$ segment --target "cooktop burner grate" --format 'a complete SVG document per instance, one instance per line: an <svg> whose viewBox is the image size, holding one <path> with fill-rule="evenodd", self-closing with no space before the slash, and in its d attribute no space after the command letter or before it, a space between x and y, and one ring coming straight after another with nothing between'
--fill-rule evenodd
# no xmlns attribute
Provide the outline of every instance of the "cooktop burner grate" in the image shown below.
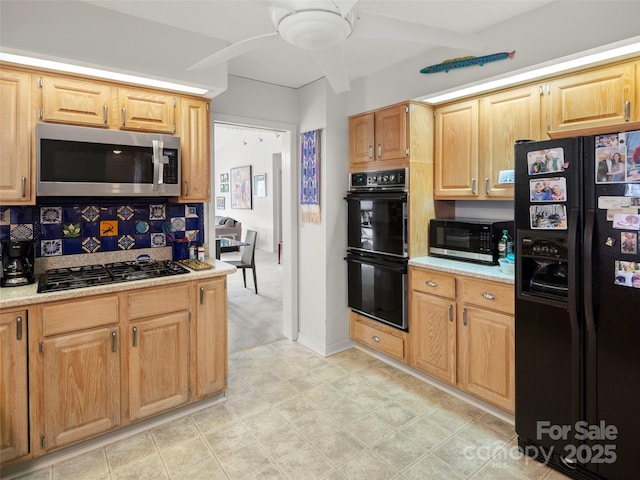
<svg viewBox="0 0 640 480"><path fill-rule="evenodd" d="M169 261L128 261L102 264L53 269L48 270L40 276L38 286L38 293L51 292L96 286L108 284L189 273L187 269L175 262Z"/></svg>

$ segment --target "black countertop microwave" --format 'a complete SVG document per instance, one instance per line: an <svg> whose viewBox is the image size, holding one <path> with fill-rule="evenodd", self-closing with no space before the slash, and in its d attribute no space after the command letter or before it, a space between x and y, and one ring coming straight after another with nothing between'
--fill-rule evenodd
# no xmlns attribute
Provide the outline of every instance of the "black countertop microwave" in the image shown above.
<svg viewBox="0 0 640 480"><path fill-rule="evenodd" d="M433 256L484 264L493 265L498 263L498 243L502 235L502 230L508 230L510 237L514 238L514 221L456 218L454 219L431 219L429 230L429 255Z"/></svg>
<svg viewBox="0 0 640 480"><path fill-rule="evenodd" d="M180 173L180 138L168 135L40 123L36 127L37 195L42 196L179 196L181 192Z"/></svg>

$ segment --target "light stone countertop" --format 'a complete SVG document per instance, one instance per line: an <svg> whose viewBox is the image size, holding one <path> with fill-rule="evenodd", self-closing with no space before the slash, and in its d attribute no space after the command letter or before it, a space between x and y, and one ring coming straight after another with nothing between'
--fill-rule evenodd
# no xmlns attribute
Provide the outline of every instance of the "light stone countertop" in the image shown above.
<svg viewBox="0 0 640 480"><path fill-rule="evenodd" d="M167 285L189 281L225 276L236 272L236 267L221 261L205 257L205 261L214 265L214 269L194 271L188 268L189 273L155 278L116 283L93 287L82 288L46 293L37 293L37 281L33 284L24 286L0 288L0 308L27 307L31 305L53 301L64 300L102 294L119 292L136 288L142 288Z"/></svg>
<svg viewBox="0 0 640 480"><path fill-rule="evenodd" d="M410 266L424 267L434 270L450 273L457 274L509 284L515 284L515 278L513 274L503 273L499 266L490 266L472 263L429 256L412 258L408 261Z"/></svg>

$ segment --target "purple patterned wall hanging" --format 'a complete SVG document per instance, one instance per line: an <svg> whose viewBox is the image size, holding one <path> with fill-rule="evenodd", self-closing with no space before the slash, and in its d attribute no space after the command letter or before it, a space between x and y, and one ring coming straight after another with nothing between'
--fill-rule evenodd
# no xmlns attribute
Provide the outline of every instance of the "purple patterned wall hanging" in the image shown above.
<svg viewBox="0 0 640 480"><path fill-rule="evenodd" d="M302 133L301 166L301 215L302 221L317 224L321 223L320 204L320 130Z"/></svg>

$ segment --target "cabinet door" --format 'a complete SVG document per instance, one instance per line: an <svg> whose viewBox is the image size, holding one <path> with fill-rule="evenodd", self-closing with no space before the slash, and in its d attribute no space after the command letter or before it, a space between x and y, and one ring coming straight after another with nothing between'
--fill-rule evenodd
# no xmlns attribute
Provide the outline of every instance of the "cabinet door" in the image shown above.
<svg viewBox="0 0 640 480"><path fill-rule="evenodd" d="M478 120L478 100L471 100L449 105L436 110L435 141L435 198L463 198L476 197L478 193Z"/></svg>
<svg viewBox="0 0 640 480"><path fill-rule="evenodd" d="M43 346L45 439L47 449L58 447L78 441L112 429L120 424L120 351L118 341L119 331L117 325L110 328L98 329L46 339Z"/></svg>
<svg viewBox="0 0 640 480"><path fill-rule="evenodd" d="M221 278L203 283L198 284L198 302L195 326L195 344L192 354L192 358L195 363L193 370L195 377L192 382L195 388L194 395L196 399L204 397L221 391L226 387L227 373L227 306L226 279Z"/></svg>
<svg viewBox="0 0 640 480"><path fill-rule="evenodd" d="M175 117L176 97L143 90L125 89L122 88L118 90L118 97L121 110L120 129L154 132L169 133L174 133L176 130Z"/></svg>
<svg viewBox="0 0 640 480"><path fill-rule="evenodd" d="M183 99L181 111L181 127L178 133L181 139L181 165L182 185L180 202L210 202L210 157L209 100Z"/></svg>
<svg viewBox="0 0 640 480"><path fill-rule="evenodd" d="M631 108L635 107L634 80L634 64L620 64L564 77L551 81L549 88L550 111L549 128L550 132L557 132L577 130L624 124L632 118L627 116Z"/></svg>
<svg viewBox="0 0 640 480"><path fill-rule="evenodd" d="M349 118L349 155L350 165L357 166L356 170L364 168L374 160L374 113L367 113L355 116Z"/></svg>
<svg viewBox="0 0 640 480"><path fill-rule="evenodd" d="M23 311L0 313L0 379L2 387L0 391L0 463L26 455L29 451L28 392L27 377L27 312Z"/></svg>
<svg viewBox="0 0 640 480"><path fill-rule="evenodd" d="M403 104L382 109L375 112L375 158L379 161L384 160L403 159L408 156L408 107Z"/></svg>
<svg viewBox="0 0 640 480"><path fill-rule="evenodd" d="M514 412L515 385L514 362L514 320L513 316L464 305L462 309L462 324L459 328L460 334L459 355L461 378L461 388L493 404L510 412Z"/></svg>
<svg viewBox="0 0 640 480"><path fill-rule="evenodd" d="M411 366L412 366L451 384L456 384L456 306L454 301L429 295L412 290L410 302L410 325L409 334Z"/></svg>
<svg viewBox="0 0 640 480"><path fill-rule="evenodd" d="M3 68L0 71L0 205L31 204L35 203L34 187L35 183L35 173L32 168L31 143L30 90L30 74Z"/></svg>
<svg viewBox="0 0 640 480"><path fill-rule="evenodd" d="M132 420L140 419L183 404L188 401L189 315L186 311L166 315L143 321L139 321L130 324L129 368L130 414Z"/></svg>
<svg viewBox="0 0 640 480"><path fill-rule="evenodd" d="M39 79L42 92L42 120L49 122L57 122L98 127L108 127L109 115L108 107L110 103L111 87L103 84L54 76L44 76Z"/></svg>
<svg viewBox="0 0 640 480"><path fill-rule="evenodd" d="M537 85L527 87L517 88L496 94L482 97L480 108L480 150L479 161L482 172L479 183L480 194L486 198L513 199L513 183L499 183L499 177L501 170L514 170L514 144L517 139L541 140L540 94Z"/></svg>

